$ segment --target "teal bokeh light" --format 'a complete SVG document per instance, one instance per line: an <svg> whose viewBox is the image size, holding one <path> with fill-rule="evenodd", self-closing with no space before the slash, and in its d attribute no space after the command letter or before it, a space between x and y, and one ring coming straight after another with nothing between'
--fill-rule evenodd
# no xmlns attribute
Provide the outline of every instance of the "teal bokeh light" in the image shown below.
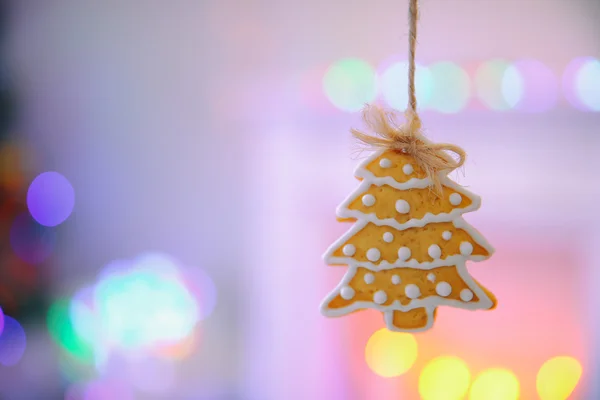
<svg viewBox="0 0 600 400"><path fill-rule="evenodd" d="M406 109L408 104L408 62L398 62L391 65L385 70L381 76L380 83L382 93L385 100L390 107L400 110ZM417 65L415 76L415 87L418 106L421 110L427 108L432 96L434 88L433 83L433 77L429 68Z"/></svg>
<svg viewBox="0 0 600 400"><path fill-rule="evenodd" d="M596 59L589 59L581 66L575 77L575 92L580 101L589 109L592 111L600 111L600 61Z"/></svg>
<svg viewBox="0 0 600 400"><path fill-rule="evenodd" d="M456 113L465 108L469 100L471 91L471 86L469 77L466 71L454 63L450 62L439 62L429 67L433 80L433 94L431 100L431 107L436 110L443 113Z"/></svg>
<svg viewBox="0 0 600 400"><path fill-rule="evenodd" d="M332 104L341 110L351 112L359 111L365 104L374 100L377 94L377 83L375 71L368 63L362 60L350 58L338 61L327 70L323 79L323 88L326 95Z"/></svg>

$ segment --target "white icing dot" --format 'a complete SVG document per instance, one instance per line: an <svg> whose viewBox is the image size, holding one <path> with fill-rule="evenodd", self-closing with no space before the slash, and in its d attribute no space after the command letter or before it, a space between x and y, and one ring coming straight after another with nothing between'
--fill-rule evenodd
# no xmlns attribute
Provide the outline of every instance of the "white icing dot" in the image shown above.
<svg viewBox="0 0 600 400"><path fill-rule="evenodd" d="M452 232L448 231L444 231L442 234L442 238L445 240L450 240L452 236Z"/></svg>
<svg viewBox="0 0 600 400"><path fill-rule="evenodd" d="M460 298L465 302L468 302L472 300L474 296L472 291L468 289L463 289L460 294Z"/></svg>
<svg viewBox="0 0 600 400"><path fill-rule="evenodd" d="M449 198L451 204L457 206L455 205L459 205L462 201L462 197L460 194L456 193L452 193Z"/></svg>
<svg viewBox="0 0 600 400"><path fill-rule="evenodd" d="M380 251L376 248L371 248L367 251L366 255L368 260L374 262L375 262L379 260L381 255Z"/></svg>
<svg viewBox="0 0 600 400"><path fill-rule="evenodd" d="M393 275L391 279L392 283L395 285L397 285L401 283L401 280L399 275Z"/></svg>
<svg viewBox="0 0 600 400"><path fill-rule="evenodd" d="M429 246L428 251L429 256L433 258L434 259L439 259L441 256L441 250L439 246L435 244L433 244Z"/></svg>
<svg viewBox="0 0 600 400"><path fill-rule="evenodd" d="M444 297L446 297L450 295L452 291L452 288L450 284L446 282L439 282L436 286L436 292L439 296Z"/></svg>
<svg viewBox="0 0 600 400"><path fill-rule="evenodd" d="M376 292L375 292L373 297L373 301L377 304L382 304L386 302L387 300L387 295L385 291L381 290L380 290Z"/></svg>
<svg viewBox="0 0 600 400"><path fill-rule="evenodd" d="M341 297L346 300L349 300L353 298L355 294L355 290L353 288L346 286L342 288L340 292Z"/></svg>
<svg viewBox="0 0 600 400"><path fill-rule="evenodd" d="M404 174L408 175L412 174L414 170L412 165L410 164L405 164L402 169L404 173Z"/></svg>
<svg viewBox="0 0 600 400"><path fill-rule="evenodd" d="M369 207L374 205L376 201L375 197L374 196L370 194L367 194L362 197L362 202L365 206Z"/></svg>
<svg viewBox="0 0 600 400"><path fill-rule="evenodd" d="M394 239L394 235L390 232L385 232L383 236L383 240L388 243L392 242Z"/></svg>
<svg viewBox="0 0 600 400"><path fill-rule="evenodd" d="M405 288L405 292L406 296L412 299L416 299L422 295L418 286L414 284L408 284Z"/></svg>
<svg viewBox="0 0 600 400"><path fill-rule="evenodd" d="M352 256L354 255L356 250L355 246L351 244L348 244L343 247L342 251L345 256Z"/></svg>
<svg viewBox="0 0 600 400"><path fill-rule="evenodd" d="M390 168L392 166L392 162L388 159L386 158L382 158L379 163L380 167L385 168Z"/></svg>
<svg viewBox="0 0 600 400"><path fill-rule="evenodd" d="M410 206L408 202L404 200L400 199L399 201L398 199L395 206L397 211L402 214L407 214L410 210Z"/></svg>
<svg viewBox="0 0 600 400"><path fill-rule="evenodd" d="M373 274L371 273L366 273L364 276L364 280L366 284L372 284L374 282L375 278Z"/></svg>
<svg viewBox="0 0 600 400"><path fill-rule="evenodd" d="M473 245L469 242L461 242L460 247L460 253L465 256L468 256L472 254L473 250Z"/></svg>
<svg viewBox="0 0 600 400"><path fill-rule="evenodd" d="M431 282L435 282L436 278L435 274L434 273L430 273L427 275L427 279Z"/></svg>
<svg viewBox="0 0 600 400"><path fill-rule="evenodd" d="M405 261L409 259L411 255L411 250L407 247L401 247L398 251L398 257L400 261Z"/></svg>

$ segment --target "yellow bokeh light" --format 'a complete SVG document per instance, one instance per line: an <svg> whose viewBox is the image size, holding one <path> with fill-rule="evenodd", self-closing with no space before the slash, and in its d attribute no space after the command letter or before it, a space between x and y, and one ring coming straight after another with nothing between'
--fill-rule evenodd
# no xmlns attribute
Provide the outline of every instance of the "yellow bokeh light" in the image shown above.
<svg viewBox="0 0 600 400"><path fill-rule="evenodd" d="M580 380L582 373L582 368L580 363L574 358L566 356L562 356L553 358L544 363L538 372L536 384L538 393L542 400L566 400L574 390Z"/></svg>
<svg viewBox="0 0 600 400"><path fill-rule="evenodd" d="M474 381L470 391L469 400L517 400L519 397L520 385L517 377L510 370L497 368L491 368L480 373Z"/></svg>
<svg viewBox="0 0 600 400"><path fill-rule="evenodd" d="M458 400L463 399L467 392L470 382L470 373L467 364L461 358L444 356L434 359L428 363L422 371L419 380L419 392L423 400Z"/></svg>
<svg viewBox="0 0 600 400"><path fill-rule="evenodd" d="M392 332L384 328L374 333L369 339L366 346L365 353L366 362L372 371L383 377L395 377L403 374L411 368L416 360L418 351L416 339L411 334L398 332Z"/></svg>

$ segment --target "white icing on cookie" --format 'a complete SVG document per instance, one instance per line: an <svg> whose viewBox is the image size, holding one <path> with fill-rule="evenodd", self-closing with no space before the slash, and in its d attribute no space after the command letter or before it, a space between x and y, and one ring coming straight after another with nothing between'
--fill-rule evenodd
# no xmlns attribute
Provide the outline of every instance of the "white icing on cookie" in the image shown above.
<svg viewBox="0 0 600 400"><path fill-rule="evenodd" d="M342 251L345 256L349 256L350 257L354 255L356 251L356 250L355 246L351 244L348 244L344 246Z"/></svg>
<svg viewBox="0 0 600 400"><path fill-rule="evenodd" d="M407 247L401 247L398 251L398 257L399 261L405 261L409 259L411 255L411 250Z"/></svg>
<svg viewBox="0 0 600 400"><path fill-rule="evenodd" d="M383 240L388 243L391 243L394 239L394 237L393 233L389 232L385 232L383 236Z"/></svg>
<svg viewBox="0 0 600 400"><path fill-rule="evenodd" d="M416 299L421 296L421 292L418 286L414 284L407 284L405 288L405 293L408 298L412 299Z"/></svg>
<svg viewBox="0 0 600 400"><path fill-rule="evenodd" d="M450 295L452 291L452 288L450 284L446 282L438 282L436 286L436 292L439 296L444 297L446 297Z"/></svg>
<svg viewBox="0 0 600 400"><path fill-rule="evenodd" d="M457 206L455 205L459 205L462 201L462 196L458 193L452 193L449 198L451 204Z"/></svg>
<svg viewBox="0 0 600 400"><path fill-rule="evenodd" d="M408 202L405 200L401 199L396 201L395 207L398 212L402 214L407 214L410 210L410 206Z"/></svg>
<svg viewBox="0 0 600 400"><path fill-rule="evenodd" d="M441 249L438 245L434 244L433 244L429 246L428 251L429 256L433 258L435 260L440 258L441 256Z"/></svg>
<svg viewBox="0 0 600 400"><path fill-rule="evenodd" d="M390 168L392 166L392 162L388 159L386 158L382 158L379 163L380 167L383 168Z"/></svg>
<svg viewBox="0 0 600 400"><path fill-rule="evenodd" d="M405 164L402 168L403 172L405 175L409 175L413 173L414 170L412 165L410 164Z"/></svg>
<svg viewBox="0 0 600 400"><path fill-rule="evenodd" d="M466 242L461 242L460 247L460 253L465 256L467 256L471 255L474 249L472 244L469 242L464 241Z"/></svg>
<svg viewBox="0 0 600 400"><path fill-rule="evenodd" d="M366 273L363 278L365 283L368 284L372 284L375 280L375 278L373 274L371 273Z"/></svg>
<svg viewBox="0 0 600 400"><path fill-rule="evenodd" d="M397 285L401 283L401 279L399 275L393 275L391 279L391 282L395 285Z"/></svg>
<svg viewBox="0 0 600 400"><path fill-rule="evenodd" d="M381 256L380 250L376 248L371 248L367 251L366 255L368 260L372 262L375 262L379 260Z"/></svg>
<svg viewBox="0 0 600 400"><path fill-rule="evenodd" d="M436 278L436 275L434 273L430 273L427 275L427 279L431 282L435 282Z"/></svg>
<svg viewBox="0 0 600 400"><path fill-rule="evenodd" d="M370 194L367 194L362 197L362 202L365 206L369 207L374 205L376 201L375 197L374 196Z"/></svg>
<svg viewBox="0 0 600 400"><path fill-rule="evenodd" d="M468 289L463 289L460 293L460 298L465 302L469 302L473 299L474 295L472 291Z"/></svg>
<svg viewBox="0 0 600 400"><path fill-rule="evenodd" d="M348 286L343 286L340 291L340 295L343 299L347 300L351 300L355 295L355 290L352 288Z"/></svg>
<svg viewBox="0 0 600 400"><path fill-rule="evenodd" d="M373 301L377 304L382 304L386 302L387 300L387 295L385 291L381 290L380 290L376 292L375 292L373 297Z"/></svg>
<svg viewBox="0 0 600 400"><path fill-rule="evenodd" d="M442 238L447 241L451 239L452 237L452 232L448 231L444 231L442 234Z"/></svg>

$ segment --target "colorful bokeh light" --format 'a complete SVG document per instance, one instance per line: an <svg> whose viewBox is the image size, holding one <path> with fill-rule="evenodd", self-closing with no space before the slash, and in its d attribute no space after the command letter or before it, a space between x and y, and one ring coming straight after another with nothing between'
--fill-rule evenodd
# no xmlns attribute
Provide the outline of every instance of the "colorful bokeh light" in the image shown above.
<svg viewBox="0 0 600 400"><path fill-rule="evenodd" d="M17 320L11 317L4 315L4 329L0 338L0 364L7 366L14 366L20 361L24 354L26 347L26 335L24 330Z"/></svg>
<svg viewBox="0 0 600 400"><path fill-rule="evenodd" d="M458 400L463 399L467 392L470 384L470 374L468 366L464 361L457 357L443 356L432 360L425 366L421 373L419 380L419 392L423 400Z"/></svg>
<svg viewBox="0 0 600 400"><path fill-rule="evenodd" d="M576 89L576 82L581 68L590 61L594 61L596 59L589 57L582 57L572 60L566 67L562 76L562 86L563 94L569 103L578 110L585 111L590 111L586 104L582 102Z"/></svg>
<svg viewBox="0 0 600 400"><path fill-rule="evenodd" d="M578 360L574 358L566 356L561 356L550 359L543 364L538 373L536 381L537 392L541 400L566 400L575 389L582 375L582 367Z"/></svg>
<svg viewBox="0 0 600 400"><path fill-rule="evenodd" d="M81 338L76 331L70 317L70 311L71 305L69 299L58 299L50 308L47 317L47 325L50 335L60 347L80 362L92 364L93 359L93 349L90 344Z"/></svg>
<svg viewBox="0 0 600 400"><path fill-rule="evenodd" d="M32 182L29 187L27 195L27 204L30 212L34 219L42 225L51 227L56 226L64 222L69 216L73 209L75 201L74 189L70 183L64 176L57 172L46 172L37 176Z"/></svg>
<svg viewBox="0 0 600 400"><path fill-rule="evenodd" d="M522 60L514 63L506 69L502 81L502 92L505 100L510 106L522 111L536 113L548 111L555 106L558 98L558 85L557 80L553 72L544 64L536 60Z"/></svg>
<svg viewBox="0 0 600 400"><path fill-rule="evenodd" d="M135 398L133 389L129 385L121 381L107 380L105 381L94 381L87 384L84 390L83 400L106 400L110 399L127 400L132 400Z"/></svg>
<svg viewBox="0 0 600 400"><path fill-rule="evenodd" d="M600 111L600 61L596 59L588 59L580 68L575 78L575 92L582 103L591 111Z"/></svg>
<svg viewBox="0 0 600 400"><path fill-rule="evenodd" d="M503 95L502 86L504 75L510 64L502 60L492 60L483 63L478 67L475 73L474 80L475 93L482 102L490 109L499 111L508 109L511 107Z"/></svg>
<svg viewBox="0 0 600 400"><path fill-rule="evenodd" d="M430 104L433 109L443 113L456 113L463 109L467 104L469 100L471 92L470 80L466 71L456 64L451 62L440 62L430 66L429 70L431 74L433 87L432 95Z"/></svg>
<svg viewBox="0 0 600 400"><path fill-rule="evenodd" d="M403 110L407 108L408 102L408 64L405 62L398 62L389 66L383 73L380 78L380 85L383 96L389 106L399 110ZM426 108L430 100L433 93L433 78L429 69L418 65L415 74L415 86L417 102L420 109Z"/></svg>
<svg viewBox="0 0 600 400"><path fill-rule="evenodd" d="M130 364L129 369L130 380L137 390L147 393L156 394L167 394L172 388L175 381L175 369L173 364L167 360L154 358L142 358Z"/></svg>
<svg viewBox="0 0 600 400"><path fill-rule="evenodd" d="M417 357L417 343L413 335L406 333L392 332L384 328L377 331L370 337L367 343L365 351L365 357L368 367L375 373L383 377L394 377L399 376L407 372L413 365Z"/></svg>
<svg viewBox="0 0 600 400"><path fill-rule="evenodd" d="M14 220L10 230L10 242L14 251L19 258L28 263L34 265L42 263L52 254L56 241L56 234L52 229L41 225L31 218L28 214L24 213L17 216Z"/></svg>
<svg viewBox="0 0 600 400"><path fill-rule="evenodd" d="M469 400L519 400L520 385L518 379L512 371L500 368L492 368L484 371L475 378L471 387L469 395Z"/></svg>
<svg viewBox="0 0 600 400"><path fill-rule="evenodd" d="M361 110L365 104L374 100L377 94L377 81L374 69L366 62L362 60L353 58L339 60L335 63L327 70L323 79L323 88L326 95L333 105L344 111L353 112Z"/></svg>

